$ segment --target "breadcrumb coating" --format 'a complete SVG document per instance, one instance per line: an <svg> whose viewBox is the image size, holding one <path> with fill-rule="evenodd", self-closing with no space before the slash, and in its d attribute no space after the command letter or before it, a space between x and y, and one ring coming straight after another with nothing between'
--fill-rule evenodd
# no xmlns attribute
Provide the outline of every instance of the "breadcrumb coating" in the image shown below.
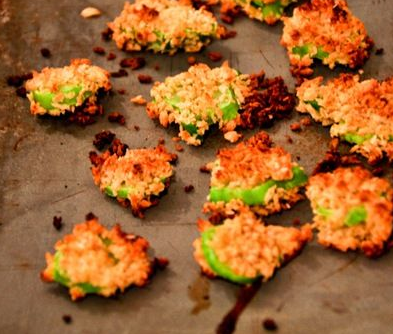
<svg viewBox="0 0 393 334"><path fill-rule="evenodd" d="M149 207L158 203L158 196L161 194L169 187L170 179L174 173L172 164L177 160L176 154L169 153L163 145L159 145L155 148L141 149L127 149L123 152L117 152L111 149L96 157L93 163L92 172L95 184L100 187L100 190L110 196L116 198L121 204L126 206L130 205L134 215L143 218L143 211Z"/></svg>
<svg viewBox="0 0 393 334"><path fill-rule="evenodd" d="M279 21L284 13L284 9L292 3L297 2L297 0L221 0L222 7L220 12L226 13L229 11L233 11L235 7L239 6L245 14L249 17L260 21L265 22L269 25L273 25Z"/></svg>
<svg viewBox="0 0 393 334"><path fill-rule="evenodd" d="M318 174L310 178L306 193L310 201L314 215L313 227L318 230L318 242L327 247L332 247L344 252L351 250L360 250L370 257L379 256L383 251L392 231L393 192L388 181L374 176L368 171L360 166L352 168L339 168L332 172Z"/></svg>
<svg viewBox="0 0 393 334"><path fill-rule="evenodd" d="M202 144L203 137L212 125L217 125L228 141L235 142L241 136L234 130L238 127L247 128L271 124L274 119L283 117L292 110L294 103L293 97L288 91L286 86L281 78L265 79L264 73L250 75L246 74L240 74L225 61L222 66L211 69L205 64L198 64L191 67L187 71L172 77L167 77L163 83L156 82L151 91L152 100L147 106L147 112L150 118L157 119L166 128L172 123L178 124L180 131L178 136L188 144L197 146Z"/></svg>
<svg viewBox="0 0 393 334"><path fill-rule="evenodd" d="M274 274L275 270L293 258L300 252L307 242L312 239L312 234L310 226L306 225L299 229L291 227L284 227L271 225L267 226L250 211L246 209L241 212L233 218L227 219L220 226L213 226L210 222L202 220L197 221L200 233L212 228L216 229L210 245L216 254L220 262L225 264L236 274L244 277L251 278L262 276L265 281L269 279ZM195 249L194 254L195 261L201 266L203 272L211 277L215 277L216 274L209 265L205 258L201 245L201 239L197 238L193 244Z"/></svg>
<svg viewBox="0 0 393 334"><path fill-rule="evenodd" d="M356 17L352 14L345 0L313 0L303 4L295 9L292 17L283 17L284 27L281 43L287 50L293 74L301 76L310 76L313 72L311 68L315 58L321 60L323 64L327 65L332 69L338 64L347 66L351 68L357 68L363 65L370 56L370 51L373 45L373 41L367 34L364 24Z"/></svg>
<svg viewBox="0 0 393 334"><path fill-rule="evenodd" d="M151 50L156 53L168 53L171 55L175 54L179 49L183 49L187 52L197 52L210 43L215 38L220 38L225 32L225 27L219 26L212 13L203 8L195 9L189 4L184 1L162 0L137 0L132 4L126 1L122 13L112 22L108 24L109 28L113 31L112 37L119 48L129 51L139 51L144 49Z"/></svg>
<svg viewBox="0 0 393 334"><path fill-rule="evenodd" d="M358 152L367 158L371 164L382 159L385 153L389 160L393 161L393 77L380 82L375 79L361 81L359 75L343 74L323 85L323 78L321 77L306 81L296 90L299 103L296 109L300 112L309 113L315 120L325 125L331 125L330 133L332 137L338 137L354 145L350 152Z"/></svg>
<svg viewBox="0 0 393 334"><path fill-rule="evenodd" d="M37 115L48 114L52 116L58 116L67 112L73 112L79 107L86 103L91 106L95 105L97 98L96 94L99 90L108 91L111 89L110 77L109 72L97 66L92 66L90 59L72 59L70 65L60 68L44 68L41 72L33 71L33 78L27 81L25 86L27 91L29 91L28 98L31 103L30 110L32 114ZM51 107L48 109L43 107L38 101L37 94L45 94L52 93ZM71 102L73 99L75 103Z"/></svg>
<svg viewBox="0 0 393 334"><path fill-rule="evenodd" d="M267 181L286 181L291 180L294 176L293 171L294 167L300 168L296 163L292 161L290 154L281 147L273 147L270 138L266 132L260 132L248 140L241 143L232 148L225 148L218 151L215 161L207 165L211 172L210 188L252 189L259 186ZM264 200L264 204L251 205L251 209L260 215L267 215L287 209L290 209L295 203L303 198L301 192L302 186L297 186L290 188L284 188L273 184L266 193ZM215 202L208 195L208 201L204 206L204 212L221 212L228 216L240 210L244 205L241 199L233 199L228 202L221 201Z"/></svg>
<svg viewBox="0 0 393 334"><path fill-rule="evenodd" d="M142 237L124 233L118 224L109 231L94 218L83 223L75 225L72 234L67 235L55 244L55 254L45 253L47 266L41 274L41 278L47 282L58 282L68 287L72 300L83 298L88 293L94 293L107 297L115 294L119 289L122 293L130 285L142 286L146 285L153 271L152 263L147 254L149 243Z"/></svg>

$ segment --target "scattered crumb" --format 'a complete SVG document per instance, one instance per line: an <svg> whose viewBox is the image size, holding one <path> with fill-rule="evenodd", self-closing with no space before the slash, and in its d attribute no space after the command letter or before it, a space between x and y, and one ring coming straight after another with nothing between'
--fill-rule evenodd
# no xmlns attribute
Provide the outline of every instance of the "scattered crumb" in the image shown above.
<svg viewBox="0 0 393 334"><path fill-rule="evenodd" d="M375 53L377 55L383 55L384 53L384 48L378 48Z"/></svg>
<svg viewBox="0 0 393 334"><path fill-rule="evenodd" d="M101 15L101 11L96 8L92 7L85 7L80 13L80 15L84 18L90 18L97 17Z"/></svg>
<svg viewBox="0 0 393 334"><path fill-rule="evenodd" d="M90 213L86 214L85 219L87 220L91 220L95 218L97 218L97 216L92 212L88 212Z"/></svg>
<svg viewBox="0 0 393 334"><path fill-rule="evenodd" d="M135 104L140 105L146 105L147 101L144 99L142 95L138 95L134 97L129 100Z"/></svg>
<svg viewBox="0 0 393 334"><path fill-rule="evenodd" d="M110 73L111 77L116 78L124 77L128 76L128 72L124 69L120 69L116 72L112 72Z"/></svg>
<svg viewBox="0 0 393 334"><path fill-rule="evenodd" d="M296 132L300 132L302 130L300 124L298 123L294 123L290 125L290 127L291 131Z"/></svg>
<svg viewBox="0 0 393 334"><path fill-rule="evenodd" d="M286 137L288 143L291 144L293 143L293 141L292 137L291 137L288 135L284 136Z"/></svg>
<svg viewBox="0 0 393 334"><path fill-rule="evenodd" d="M95 135L95 139L93 141L93 145L99 150L100 150L104 149L106 145L110 145L114 139L115 138L115 134L108 130L103 130Z"/></svg>
<svg viewBox="0 0 393 334"><path fill-rule="evenodd" d="M297 161L300 161L301 159L301 157L300 156L296 156Z"/></svg>
<svg viewBox="0 0 393 334"><path fill-rule="evenodd" d="M148 84L152 83L153 79L150 75L140 74L138 76L138 81L143 84Z"/></svg>
<svg viewBox="0 0 393 334"><path fill-rule="evenodd" d="M274 331L278 329L278 327L275 321L271 318L266 318L263 322L263 326L265 330L272 331Z"/></svg>
<svg viewBox="0 0 393 334"><path fill-rule="evenodd" d="M65 314L67 315L63 315L62 318L64 322L64 323L69 324L73 323L72 322L72 318L71 315Z"/></svg>
<svg viewBox="0 0 393 334"><path fill-rule="evenodd" d="M160 145L164 145L165 143L165 139L161 138L159 138L158 143Z"/></svg>
<svg viewBox="0 0 393 334"><path fill-rule="evenodd" d="M104 48L99 46L97 46L93 48L93 52L99 55L105 55L106 52Z"/></svg>
<svg viewBox="0 0 393 334"><path fill-rule="evenodd" d="M112 38L113 32L109 27L107 28L101 32L101 34L102 40L106 41L110 41Z"/></svg>
<svg viewBox="0 0 393 334"><path fill-rule="evenodd" d="M188 185L184 187L184 191L187 193L189 193L193 191L195 189L193 185L189 184L191 185Z"/></svg>
<svg viewBox="0 0 393 334"><path fill-rule="evenodd" d="M55 216L53 218L53 225L56 230L59 231L61 230L63 225L62 221L62 217L60 215L59 217Z"/></svg>
<svg viewBox="0 0 393 334"><path fill-rule="evenodd" d="M209 51L207 55L210 60L214 62L218 62L218 61L222 60L223 57L221 53L219 52L211 51L210 53Z"/></svg>
<svg viewBox="0 0 393 334"><path fill-rule="evenodd" d="M210 169L205 165L204 165L199 168L199 169L201 173L205 173L210 174Z"/></svg>
<svg viewBox="0 0 393 334"><path fill-rule="evenodd" d="M158 268L160 270L164 270L169 264L169 260L167 258L161 257L163 258L154 258L154 262L153 267Z"/></svg>
<svg viewBox="0 0 393 334"><path fill-rule="evenodd" d="M47 48L42 48L40 51L41 55L45 58L50 58L51 56L51 51Z"/></svg>
<svg viewBox="0 0 393 334"><path fill-rule="evenodd" d="M132 70L136 70L141 68L145 66L146 64L146 62L144 58L142 57L135 57L133 58L126 58L121 60L120 62L120 66L123 67L131 68Z"/></svg>
<svg viewBox="0 0 393 334"><path fill-rule="evenodd" d="M172 141L177 142L179 142L181 140L180 137L172 137Z"/></svg>
<svg viewBox="0 0 393 334"><path fill-rule="evenodd" d="M159 64L155 64L154 68L156 71L160 70L160 65Z"/></svg>
<svg viewBox="0 0 393 334"><path fill-rule="evenodd" d="M312 125L312 122L310 118L308 117L303 117L300 121L301 125L305 126L309 126Z"/></svg>
<svg viewBox="0 0 393 334"><path fill-rule="evenodd" d="M15 87L17 87L21 86L24 82L25 81L30 79L33 77L32 73L25 73L27 74L8 76L6 79L7 85Z"/></svg>
<svg viewBox="0 0 393 334"><path fill-rule="evenodd" d="M126 90L124 89L118 89L117 92L121 95L125 95L126 94Z"/></svg>
<svg viewBox="0 0 393 334"><path fill-rule="evenodd" d="M109 61L113 60L117 58L116 54L115 54L112 52L110 52L107 57L108 62Z"/></svg>
<svg viewBox="0 0 393 334"><path fill-rule="evenodd" d="M179 144L175 144L175 150L179 152L185 151L184 150L184 148Z"/></svg>
<svg viewBox="0 0 393 334"><path fill-rule="evenodd" d="M237 33L235 30L226 30L224 34L220 37L224 40L236 37Z"/></svg>
<svg viewBox="0 0 393 334"><path fill-rule="evenodd" d="M108 121L112 123L117 123L121 125L124 125L126 122L124 115L119 112L116 111L114 112L109 113L108 117Z"/></svg>
<svg viewBox="0 0 393 334"><path fill-rule="evenodd" d="M197 61L195 57L193 56L189 56L187 59L188 64L192 66L192 65L196 64Z"/></svg>
<svg viewBox="0 0 393 334"><path fill-rule="evenodd" d="M141 130L139 129L141 128L137 125L134 125L134 129L137 131Z"/></svg>
<svg viewBox="0 0 393 334"><path fill-rule="evenodd" d="M229 131L224 134L224 138L230 142L233 143L237 142L242 136L242 135L235 131Z"/></svg>
<svg viewBox="0 0 393 334"><path fill-rule="evenodd" d="M22 98L26 98L27 94L27 91L25 87L20 87L16 89L16 95Z"/></svg>

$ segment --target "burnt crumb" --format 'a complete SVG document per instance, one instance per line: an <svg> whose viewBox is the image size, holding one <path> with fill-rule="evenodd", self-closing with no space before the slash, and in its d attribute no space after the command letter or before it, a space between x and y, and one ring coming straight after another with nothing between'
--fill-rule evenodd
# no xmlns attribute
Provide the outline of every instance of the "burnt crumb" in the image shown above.
<svg viewBox="0 0 393 334"><path fill-rule="evenodd" d="M199 168L199 169L201 173L211 174L210 173L210 169L205 165L204 165Z"/></svg>
<svg viewBox="0 0 393 334"><path fill-rule="evenodd" d="M112 143L112 144L109 148L110 155L111 154L115 154L120 157L125 155L128 148L128 145L123 143L118 139L115 139Z"/></svg>
<svg viewBox="0 0 393 334"><path fill-rule="evenodd" d="M60 231L61 230L63 225L62 221L62 217L60 215L59 217L55 216L53 218L53 223L52 223L54 227L57 231Z"/></svg>
<svg viewBox="0 0 393 334"><path fill-rule="evenodd" d="M154 69L157 71L161 70L160 69L160 65L159 64L155 64Z"/></svg>
<svg viewBox="0 0 393 334"><path fill-rule="evenodd" d="M165 139L161 138L158 140L158 144L160 145L164 145L165 143Z"/></svg>
<svg viewBox="0 0 393 334"><path fill-rule="evenodd" d="M179 144L175 144L175 150L179 152L185 151L184 150L184 148Z"/></svg>
<svg viewBox="0 0 393 334"><path fill-rule="evenodd" d="M67 189L68 187L68 185L64 185L64 188Z"/></svg>
<svg viewBox="0 0 393 334"><path fill-rule="evenodd" d="M325 157L318 163L313 172L312 175L315 175L320 173L324 173L331 172L340 167L345 167L349 166L358 165L362 162L354 155L350 154L346 155L341 155L338 151L330 150L325 154Z"/></svg>
<svg viewBox="0 0 393 334"><path fill-rule="evenodd" d="M212 51L210 53L209 51L207 55L210 60L214 62L218 62L218 61L222 60L223 57L221 53L220 52Z"/></svg>
<svg viewBox="0 0 393 334"><path fill-rule="evenodd" d="M374 167L371 171L374 176L379 177L383 176L384 172L383 168L381 167Z"/></svg>
<svg viewBox="0 0 393 334"><path fill-rule="evenodd" d="M85 219L88 220L92 220L97 218L97 216L92 212L88 212L90 213L86 214Z"/></svg>
<svg viewBox="0 0 393 334"><path fill-rule="evenodd" d="M297 226L301 224L301 222L299 218L295 218L294 220L293 218L292 224L295 226Z"/></svg>
<svg viewBox="0 0 393 334"><path fill-rule="evenodd" d="M275 319L270 318L266 318L263 322L263 326L265 330L271 331L275 331L279 328L274 320Z"/></svg>
<svg viewBox="0 0 393 334"><path fill-rule="evenodd" d="M191 185L188 185L184 187L184 191L187 193L189 193L193 191L195 189L193 185L189 184Z"/></svg>
<svg viewBox="0 0 393 334"><path fill-rule="evenodd" d="M20 87L16 89L16 94L17 96L22 98L26 98L27 94L27 91L25 87Z"/></svg>
<svg viewBox="0 0 393 334"><path fill-rule="evenodd" d="M7 85L15 87L18 87L22 85L24 81L22 77L18 75L13 75L15 76L8 76L6 79Z"/></svg>
<svg viewBox="0 0 393 334"><path fill-rule="evenodd" d="M107 130L103 130L95 135L95 140L94 138L93 145L99 150L101 150L105 148L105 146L110 145L113 141L115 138L115 134L110 131Z"/></svg>
<svg viewBox="0 0 393 334"><path fill-rule="evenodd" d="M305 126L309 126L312 125L312 122L310 118L309 117L305 117L300 120L301 125Z"/></svg>
<svg viewBox="0 0 393 334"><path fill-rule="evenodd" d="M19 77L21 77L23 81L25 81L29 80L33 78L33 74L32 72L28 72L28 73L23 74Z"/></svg>
<svg viewBox="0 0 393 334"><path fill-rule="evenodd" d="M150 75L140 74L138 76L138 81L143 84L148 84L152 83L153 79Z"/></svg>
<svg viewBox="0 0 393 334"><path fill-rule="evenodd" d="M128 72L124 69L120 69L116 72L111 72L110 75L111 77L116 78L124 77L128 76Z"/></svg>
<svg viewBox="0 0 393 334"><path fill-rule="evenodd" d="M103 47L97 46L93 48L93 52L99 55L105 55L106 53L105 49Z"/></svg>
<svg viewBox="0 0 393 334"><path fill-rule="evenodd" d="M63 315L62 317L62 321L63 320L65 324L70 324L72 323L72 319L71 315L65 314L67 315Z"/></svg>
<svg viewBox="0 0 393 334"><path fill-rule="evenodd" d="M195 57L193 56L189 56L187 59L188 64L192 66L193 65L195 65L197 61Z"/></svg>
<svg viewBox="0 0 393 334"><path fill-rule="evenodd" d="M101 34L102 40L106 41L110 41L112 38L113 32L109 27L107 28L101 32Z"/></svg>
<svg viewBox="0 0 393 334"><path fill-rule="evenodd" d="M297 161L300 161L301 159L301 157L300 156L296 156Z"/></svg>
<svg viewBox="0 0 393 334"><path fill-rule="evenodd" d="M272 126L275 119L281 119L287 117L293 109L295 105L295 99L293 94L289 93L288 89L282 77L269 78L265 78L265 74L262 70L260 73L251 75L251 84L254 89L252 94L246 98L242 106L243 111L241 114L241 127L249 129L253 129L258 126L261 127L267 127Z"/></svg>
<svg viewBox="0 0 393 334"><path fill-rule="evenodd" d="M126 122L124 115L119 112L118 112L114 111L116 112L111 112L108 116L108 121L112 123L117 123L121 125L124 125Z"/></svg>
<svg viewBox="0 0 393 334"><path fill-rule="evenodd" d="M237 33L235 30L229 30L227 28L221 36L221 39L225 40L228 39L236 37Z"/></svg>
<svg viewBox="0 0 393 334"><path fill-rule="evenodd" d="M141 130L139 129L141 128L137 125L134 125L134 129L137 131Z"/></svg>
<svg viewBox="0 0 393 334"><path fill-rule="evenodd" d="M89 154L89 159L92 165L95 166L99 166L101 162L101 160L98 154L94 151L90 151Z"/></svg>
<svg viewBox="0 0 393 334"><path fill-rule="evenodd" d="M290 127L291 131L296 132L300 132L302 129L299 123L294 123L290 125Z"/></svg>
<svg viewBox="0 0 393 334"><path fill-rule="evenodd" d="M288 143L291 144L293 143L293 139L288 135L284 136L286 137Z"/></svg>
<svg viewBox="0 0 393 334"><path fill-rule="evenodd" d="M108 62L109 61L113 60L117 58L116 54L115 54L112 52L110 52L107 57Z"/></svg>
<svg viewBox="0 0 393 334"><path fill-rule="evenodd" d="M241 7L237 5L234 5L230 2L225 2L227 3L222 3L222 5L220 11L220 17L223 22L229 24L233 24L234 21L236 17L240 15L241 11Z"/></svg>
<svg viewBox="0 0 393 334"><path fill-rule="evenodd" d="M126 90L124 89L118 89L117 92L121 95L125 95L126 94Z"/></svg>
<svg viewBox="0 0 393 334"><path fill-rule="evenodd" d="M40 50L40 54L41 52L42 57L46 58L50 58L51 56L51 51L47 48L43 48Z"/></svg>
<svg viewBox="0 0 393 334"><path fill-rule="evenodd" d="M159 258L154 258L154 263L155 267L159 269L160 270L164 270L169 264L169 260L166 258L163 257Z"/></svg>
<svg viewBox="0 0 393 334"><path fill-rule="evenodd" d="M136 70L141 68L145 66L146 64L146 62L144 58L142 57L134 57L132 58L126 58L121 60L120 62L120 66L124 68L131 68L132 70Z"/></svg>
<svg viewBox="0 0 393 334"><path fill-rule="evenodd" d="M376 55L383 55L384 53L384 48L378 48L375 52Z"/></svg>

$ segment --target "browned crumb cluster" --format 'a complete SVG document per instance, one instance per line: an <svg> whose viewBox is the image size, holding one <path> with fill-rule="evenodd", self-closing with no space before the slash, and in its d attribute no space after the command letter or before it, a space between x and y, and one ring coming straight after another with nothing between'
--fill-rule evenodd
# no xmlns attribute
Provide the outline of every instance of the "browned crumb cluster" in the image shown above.
<svg viewBox="0 0 393 334"><path fill-rule="evenodd" d="M311 202L314 215L314 227L318 232L318 242L325 246L334 248L344 252L351 250L362 250L367 256L372 257L378 256L383 252L392 232L393 191L388 181L374 176L368 171L360 166L352 168L339 168L332 172L317 174L310 178L306 193Z"/></svg>
<svg viewBox="0 0 393 334"><path fill-rule="evenodd" d="M111 231L101 225L96 217L92 217L84 223L75 225L72 234L67 235L55 244L55 254L46 253L47 268L41 272L41 278L47 282L57 282L67 287L73 301L82 298L87 294L94 293L107 297L113 295L118 291L122 292L131 285L142 286L146 285L154 270L154 260L149 258L147 252L149 244L144 238L123 232L118 224Z"/></svg>
<svg viewBox="0 0 393 334"><path fill-rule="evenodd" d="M321 60L323 64L333 68L338 64L347 66L351 68L357 68L363 65L370 56L370 51L373 46L373 41L367 34L364 24L352 14L345 0L311 0L303 4L295 9L292 17L283 17L284 29L281 44L287 48L293 75L296 77L305 77L310 76L313 72L311 67L315 59Z"/></svg>
<svg viewBox="0 0 393 334"><path fill-rule="evenodd" d="M119 203L126 207L130 206L133 214L138 217L143 218L145 210L154 205L158 204L158 199L162 194L170 185L170 179L173 174L173 164L177 158L176 154L169 153L163 145L159 145L155 148L145 149L128 149L128 146L121 143L120 139L114 139L109 149L100 155L91 151L89 156L92 164L92 172L95 184L100 187L101 191L105 192L108 196L116 198Z"/></svg>
<svg viewBox="0 0 393 334"><path fill-rule="evenodd" d="M231 271L237 275L251 279L261 277L266 281L274 274L275 270L294 258L312 238L312 232L310 226L306 225L300 229L292 227L286 227L271 225L266 226L263 221L259 219L249 209L245 209L232 218L227 218L221 225L212 225L210 221L198 220L198 227L201 233L213 228L215 231L209 246L213 249L219 261L227 266ZM201 238L197 238L193 244L195 249L194 253L194 257L197 263L201 266L202 272L211 277L215 277L218 275L210 265L203 252Z"/></svg>

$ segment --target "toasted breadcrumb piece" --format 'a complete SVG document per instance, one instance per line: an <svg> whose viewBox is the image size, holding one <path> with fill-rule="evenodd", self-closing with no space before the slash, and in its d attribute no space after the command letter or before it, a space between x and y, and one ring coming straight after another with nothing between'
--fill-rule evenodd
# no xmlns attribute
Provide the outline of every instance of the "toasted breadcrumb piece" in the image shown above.
<svg viewBox="0 0 393 334"><path fill-rule="evenodd" d="M134 97L129 100L135 104L140 105L146 105L147 103L147 102L143 97L142 95L138 95Z"/></svg>
<svg viewBox="0 0 393 334"><path fill-rule="evenodd" d="M270 139L267 133L260 132L248 140L237 145L236 147L220 149L217 154L215 161L208 164L208 168L211 169L210 194L208 197L208 201L204 206L204 212L221 212L225 216L229 216L242 209L245 205L240 195L229 200L223 194L218 201L213 192L216 191L231 191L235 193L243 190L248 191L252 191L270 182L271 184L265 194L257 195L247 195L254 197L250 206L252 210L260 215L267 215L291 208L295 203L303 198L301 191L308 178L297 164L293 162L290 154L280 147L273 147ZM302 181L291 186L279 186L279 184L291 180L295 178L294 170L297 169L301 175ZM256 196L264 196L264 198L260 198L260 203L255 203Z"/></svg>
<svg viewBox="0 0 393 334"><path fill-rule="evenodd" d="M284 118L292 109L294 105L294 99L283 82L282 78L266 79L263 72L251 75L241 74L229 66L228 62L224 62L222 66L211 69L205 64L200 63L189 68L189 70L172 77L167 77L163 83L156 82L151 91L152 100L147 106L147 112L150 118L157 119L166 128L172 123L178 124L180 129L179 137L188 144L196 146L201 145L203 137L212 125L217 124L224 134L229 133L224 137L234 143L241 136L236 132L236 128L251 128L269 125L276 119Z"/></svg>
<svg viewBox="0 0 393 334"><path fill-rule="evenodd" d="M137 0L132 4L126 1L123 11L114 21L108 24L109 27L113 32L112 38L120 49L131 51L150 50L156 53L168 53L171 55L175 54L179 49L183 49L187 52L197 52L210 43L215 38L220 38L225 32L225 28L219 25L212 13L203 8L195 9L189 4L184 3L180 1L166 0Z"/></svg>
<svg viewBox="0 0 393 334"><path fill-rule="evenodd" d="M91 65L91 61L87 59L73 59L70 65L60 68L45 68L40 72L33 71L33 78L26 82L25 87L29 91L28 98L31 103L30 110L33 115L39 115L48 114L52 116L58 116L67 112L74 113L81 109L87 114L91 113L96 106L98 91L108 91L111 89L110 76L108 72L97 66Z"/></svg>
<svg viewBox="0 0 393 334"><path fill-rule="evenodd" d="M211 241L209 247L213 249L219 261L229 267L231 271L237 275L252 279L262 275L265 281L272 277L276 269L292 259L300 252L307 242L312 239L312 233L309 225L305 225L300 229L292 227L284 227L271 225L267 226L250 211L246 208L234 217L226 219L221 225L215 226L208 221L198 220L198 226L201 233L213 228L215 232ZM194 253L194 257L197 263L201 266L202 272L210 277L214 277L218 274L211 268L202 248L201 238L197 238L193 244L195 249Z"/></svg>
<svg viewBox="0 0 393 334"><path fill-rule="evenodd" d="M388 181L374 176L368 171L360 166L352 168L339 168L330 173L321 173L310 178L306 193L310 201L314 215L314 222L313 226L318 232L318 242L324 246L331 247L344 252L351 250L361 250L369 257L374 257L382 254L386 243L391 235L392 227L393 191Z"/></svg>
<svg viewBox="0 0 393 334"><path fill-rule="evenodd" d="M93 293L106 297L113 295L119 290L123 292L128 286L135 285L141 287L147 284L149 279L153 272L153 260L148 258L147 251L150 245L143 237L124 233L118 224L110 230L99 224L98 219L94 217L83 223L75 225L72 234L67 235L55 244L55 254L46 253L47 268L41 272L41 278L47 282L57 282L68 287L72 300L83 298L86 294Z"/></svg>
<svg viewBox="0 0 393 334"><path fill-rule="evenodd" d="M323 85L323 78L319 77L304 82L297 90L299 101L297 108L299 112L311 114L312 118L326 126L331 125L330 133L332 137L338 137L354 145L350 152L356 152L366 157L370 163L375 163L382 159L385 153L389 160L393 162L393 78L389 78L383 81L372 79L361 81L359 75L343 74Z"/></svg>
<svg viewBox="0 0 393 334"><path fill-rule="evenodd" d="M158 204L158 197L170 186L170 179L173 174L173 168L172 164L176 161L177 155L168 152L163 145L159 145L155 148L141 149L128 149L128 146L124 145L117 139L113 141L112 145L109 150L98 156L96 154L91 160L93 165L92 172L95 184L100 187L101 191L106 193L108 196L116 198L122 205L126 206L130 205L134 215L143 218L144 216L143 211L153 205Z"/></svg>
<svg viewBox="0 0 393 334"><path fill-rule="evenodd" d="M295 76L309 76L314 72L311 68L315 58L321 60L323 64L328 66L332 69L338 64L347 66L351 68L356 68L361 67L370 56L370 51L374 44L371 38L367 34L364 24L356 17L351 12L345 0L311 0L294 9L292 17L283 17L284 27L281 43L287 49L292 71Z"/></svg>

